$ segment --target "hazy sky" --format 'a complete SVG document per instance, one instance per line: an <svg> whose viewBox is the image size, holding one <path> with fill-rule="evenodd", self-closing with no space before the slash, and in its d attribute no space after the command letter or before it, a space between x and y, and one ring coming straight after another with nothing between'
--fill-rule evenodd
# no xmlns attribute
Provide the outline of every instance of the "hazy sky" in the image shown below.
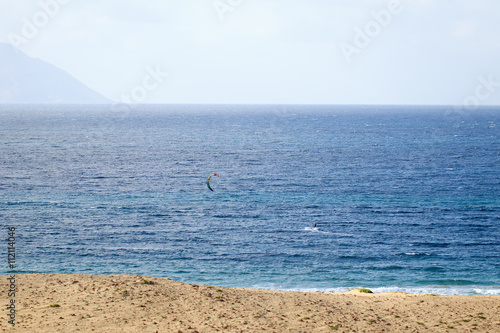
<svg viewBox="0 0 500 333"><path fill-rule="evenodd" d="M13 43L30 56L44 60L63 69L87 85L110 99L120 101L158 103L271 103L392 104L463 104L500 105L500 1L496 0L265 0L79 0L0 0L0 41Z"/></svg>

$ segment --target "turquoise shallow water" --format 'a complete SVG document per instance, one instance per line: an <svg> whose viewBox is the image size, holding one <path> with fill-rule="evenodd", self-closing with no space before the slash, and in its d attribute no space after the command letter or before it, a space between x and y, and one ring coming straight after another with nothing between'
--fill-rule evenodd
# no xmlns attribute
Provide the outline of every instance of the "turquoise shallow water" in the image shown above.
<svg viewBox="0 0 500 333"><path fill-rule="evenodd" d="M2 227L17 227L17 272L46 272L103 274L122 273L166 277L187 282L229 286L269 288L274 289L343 291L360 286L379 291L404 291L449 294L500 294L500 110L482 109L467 114L450 112L445 108L384 107L236 106L152 106L117 109L104 106L12 107L0 107L0 215ZM213 172L221 176L210 181L215 192L209 192L204 181ZM6 264L0 273L7 274Z"/></svg>

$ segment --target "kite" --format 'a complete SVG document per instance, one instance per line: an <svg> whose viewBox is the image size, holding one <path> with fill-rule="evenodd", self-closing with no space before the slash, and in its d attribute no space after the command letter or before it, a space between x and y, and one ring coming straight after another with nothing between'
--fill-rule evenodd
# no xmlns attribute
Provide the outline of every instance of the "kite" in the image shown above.
<svg viewBox="0 0 500 333"><path fill-rule="evenodd" d="M219 175L217 174L211 174L207 179L206 183L208 188L212 191L214 190L211 188L209 183L210 179L212 176L219 177Z"/></svg>

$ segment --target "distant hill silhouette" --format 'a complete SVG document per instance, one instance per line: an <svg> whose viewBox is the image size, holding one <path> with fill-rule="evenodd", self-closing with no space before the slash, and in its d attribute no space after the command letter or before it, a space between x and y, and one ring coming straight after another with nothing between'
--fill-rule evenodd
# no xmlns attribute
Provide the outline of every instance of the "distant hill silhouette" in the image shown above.
<svg viewBox="0 0 500 333"><path fill-rule="evenodd" d="M42 103L73 104L100 103L111 103L111 101L89 88L73 77L64 71L54 66L39 59L35 59L28 56L8 43L0 43L0 103Z"/></svg>

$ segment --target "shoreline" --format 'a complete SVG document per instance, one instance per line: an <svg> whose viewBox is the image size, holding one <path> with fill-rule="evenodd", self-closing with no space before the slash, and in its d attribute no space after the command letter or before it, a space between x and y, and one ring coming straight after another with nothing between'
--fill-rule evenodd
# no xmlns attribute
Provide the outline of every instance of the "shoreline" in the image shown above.
<svg viewBox="0 0 500 333"><path fill-rule="evenodd" d="M399 292L366 294L355 291L343 293L288 291L209 286L179 282L168 279L135 275L33 274L16 274L16 332L138 332L335 332L350 332L354 331L381 332L421 331L446 332L453 329L482 332L500 331L500 296L434 295L412 294ZM4 304L9 304L9 282L5 274L0 281L0 293ZM6 312L0 322L0 331L13 331Z"/></svg>
<svg viewBox="0 0 500 333"><path fill-rule="evenodd" d="M258 283L251 286L245 285L241 286L227 285L216 285L225 288L238 288L252 290L261 290L293 292L320 293L347 293L354 289L366 288L371 290L374 294L391 293L395 293L399 292L403 293L420 295L431 294L442 296L500 296L500 285L459 284L441 285L399 285L377 286L367 286L362 284L350 286L336 287L310 287L306 288L302 287L281 287L277 284L273 283L266 283L258 284ZM131 273L124 274L116 273L58 273L30 272L22 271L14 273L17 275L43 274L47 275L51 274L70 275L100 276L123 275L152 277L171 280L183 283L190 284L205 285L205 282L191 281L185 281L166 277L146 275ZM9 276L2 273L0 273L0 276Z"/></svg>

